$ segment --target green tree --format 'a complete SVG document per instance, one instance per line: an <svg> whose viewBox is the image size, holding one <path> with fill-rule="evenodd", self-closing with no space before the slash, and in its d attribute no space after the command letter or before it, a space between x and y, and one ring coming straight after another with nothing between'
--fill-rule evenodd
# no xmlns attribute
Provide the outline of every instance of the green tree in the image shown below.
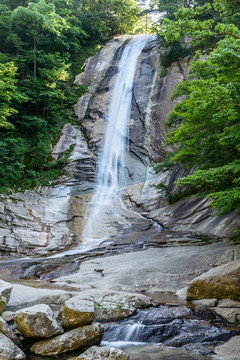
<svg viewBox="0 0 240 360"><path fill-rule="evenodd" d="M15 67L13 62L8 62L4 64L0 63L0 128L14 128L13 124L7 120L13 113L17 113L16 109L11 106L14 101L22 102L28 99L22 95L18 90L16 85L17 81L15 78L17 68Z"/></svg>
<svg viewBox="0 0 240 360"><path fill-rule="evenodd" d="M34 78L38 77L37 76L37 46L38 38L42 31L46 31L50 32L56 35L60 35L60 30L65 26L65 20L59 15L55 13L55 7L52 3L47 4L44 0L39 0L38 3L29 2L27 7L18 6L12 13L12 17L13 21L22 24L26 25L30 32L31 32L33 44L33 66Z"/></svg>
<svg viewBox="0 0 240 360"><path fill-rule="evenodd" d="M240 98L240 29L235 23L230 23L229 19L232 15L232 9L225 0L215 0L213 6L219 13L218 19L222 18L221 22L215 19L199 20L195 17L209 11L211 4L205 4L202 8L190 9L183 8L178 11L176 21L164 20L164 35L167 40L178 40L183 36L187 34L191 36L196 45L204 37L218 36L219 38L214 50L209 52L208 56L204 56L198 51L190 67L188 79L179 84L172 94L172 99L181 99L169 116L167 125L173 127L168 136L167 143L173 146L176 150L169 154L166 163L158 166L158 170L168 164L184 167L191 174L178 180L177 185L182 186L188 185L193 193L207 193L212 200L213 207L217 207L219 213L233 210L240 211Z"/></svg>

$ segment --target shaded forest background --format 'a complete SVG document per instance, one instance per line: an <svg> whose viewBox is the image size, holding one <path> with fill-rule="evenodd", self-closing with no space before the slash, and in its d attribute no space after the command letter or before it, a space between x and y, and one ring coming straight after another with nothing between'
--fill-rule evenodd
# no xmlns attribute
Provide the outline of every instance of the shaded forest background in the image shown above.
<svg viewBox="0 0 240 360"><path fill-rule="evenodd" d="M19 187L26 188L39 185L46 185L60 174L69 154L68 151L60 161L52 161L50 156L52 147L57 141L62 127L65 122L75 122L71 109L85 89L84 86L77 87L72 85L75 75L79 73L86 58L98 51L103 44L115 35L135 32L136 28L141 30L141 10L133 0L107 0L103 1L83 0L41 0L37 1L11 0L0 0L0 188L1 192L5 191L10 187Z"/></svg>

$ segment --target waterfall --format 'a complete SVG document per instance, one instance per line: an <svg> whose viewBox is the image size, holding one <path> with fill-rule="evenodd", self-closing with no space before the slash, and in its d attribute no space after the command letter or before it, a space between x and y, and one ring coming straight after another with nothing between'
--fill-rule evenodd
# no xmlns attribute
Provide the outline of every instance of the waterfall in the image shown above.
<svg viewBox="0 0 240 360"><path fill-rule="evenodd" d="M87 238L88 246L90 241L94 246L93 239L104 240L109 236L109 226L111 217L118 221L119 211L115 211L117 207L124 207L121 203L121 199L118 194L118 190L125 185L129 174L125 162L125 155L128 144L128 123L131 110L133 83L138 59L143 49L150 37L147 35L143 35L132 38L125 47L118 65L118 69L114 85L112 91L112 96L110 100L103 151L99 158L97 169L97 187L86 213L87 222L83 231L83 238Z"/></svg>

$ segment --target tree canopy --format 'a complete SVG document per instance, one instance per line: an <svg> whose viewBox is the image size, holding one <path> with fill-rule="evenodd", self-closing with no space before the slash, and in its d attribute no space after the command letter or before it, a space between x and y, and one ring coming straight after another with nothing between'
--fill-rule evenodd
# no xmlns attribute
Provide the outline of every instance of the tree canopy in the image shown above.
<svg viewBox="0 0 240 360"><path fill-rule="evenodd" d="M191 42L196 48L200 46L203 39L215 38L214 46L211 42L205 42L204 49L196 51L195 56L190 66L188 78L177 86L172 95L172 100L180 100L170 114L167 124L172 129L168 135L166 143L174 146L174 151L168 154L165 163L158 166L158 170L168 166L180 166L186 169L189 175L178 180L177 185L182 186L188 186L192 193L207 194L212 201L213 207L218 209L218 213L228 212L232 210L240 211L240 31L239 27L240 21L240 5L239 1L214 0L212 4L206 3L200 7L179 8L175 15L175 20L164 18L161 33L167 41L174 41L179 40L186 35L190 36ZM212 19L208 17L209 11L216 14Z"/></svg>
<svg viewBox="0 0 240 360"><path fill-rule="evenodd" d="M62 161L53 161L50 156L52 145L58 137L62 127L67 121L74 122L74 118L69 110L85 90L83 86L77 87L72 84L75 75L80 72L81 67L87 57L94 54L104 43L114 35L134 32L140 21L140 11L135 0L31 0L1 0L0 9L0 163L0 192L9 187L27 187L47 184L61 173Z"/></svg>

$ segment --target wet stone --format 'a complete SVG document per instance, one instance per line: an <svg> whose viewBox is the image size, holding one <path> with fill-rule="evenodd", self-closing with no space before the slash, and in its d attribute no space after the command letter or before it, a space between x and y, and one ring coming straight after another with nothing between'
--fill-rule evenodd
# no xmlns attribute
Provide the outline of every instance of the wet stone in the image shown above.
<svg viewBox="0 0 240 360"><path fill-rule="evenodd" d="M207 356L211 353L213 346L224 342L228 340L237 333L234 329L227 329L209 324L209 319L201 320L191 308L189 309L185 307L173 308L165 306L161 306L158 308L151 308L147 310L138 310L135 315L130 318L117 323L110 323L105 326L105 332L103 340L105 345L117 342L126 342L135 344L139 343L162 343L164 347L183 347L197 356Z"/></svg>

